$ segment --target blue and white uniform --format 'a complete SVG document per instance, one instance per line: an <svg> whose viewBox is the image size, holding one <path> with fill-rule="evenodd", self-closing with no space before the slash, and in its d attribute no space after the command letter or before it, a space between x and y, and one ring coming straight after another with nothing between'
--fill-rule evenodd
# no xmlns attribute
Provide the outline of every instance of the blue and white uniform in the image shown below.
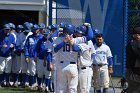
<svg viewBox="0 0 140 93"><path fill-rule="evenodd" d="M11 73L12 65L12 52L14 48L10 48L10 45L13 44L15 45L15 39L13 35L9 33L7 36L3 31L1 32L0 33L0 83L2 81L3 73L4 71L5 73L6 83L9 83L9 74ZM4 48L3 45L5 44L8 46Z"/></svg>
<svg viewBox="0 0 140 93"><path fill-rule="evenodd" d="M77 52L79 52L78 62L78 66L79 72L78 70L79 80L78 89L78 93L90 93L91 83L92 78L93 74L92 67L91 69L92 62L91 55L94 54L94 56L96 52L92 42L91 40L86 43L76 44L73 45L73 50Z"/></svg>
<svg viewBox="0 0 140 93"><path fill-rule="evenodd" d="M24 48L25 52L24 51L25 58L29 58L28 68L29 72L29 74L31 78L32 82L31 80L31 87L35 82L36 68L37 55L36 46L39 39L41 38L39 34L37 35L31 34L33 35L28 36L28 37L25 44Z"/></svg>
<svg viewBox="0 0 140 93"><path fill-rule="evenodd" d="M56 37L53 39L54 47L54 51L56 54L55 53L55 58L57 66L56 65L57 73L56 80L58 81L57 83L59 87L57 90L58 90L58 93L77 93L78 77L77 63L77 59L78 53L73 51L72 48L69 43L65 43L64 40L65 37ZM72 40L73 43L77 44L84 43L91 39L93 36L92 30L89 27L88 35L86 36L74 38ZM71 29L68 30L71 31Z"/></svg>
<svg viewBox="0 0 140 93"><path fill-rule="evenodd" d="M93 76L96 90L100 90L102 85L104 89L105 88L109 88L109 76L108 69L108 65L112 65L113 64L112 59L112 54L110 49L108 45L102 43L101 45L94 44L94 45L96 52L95 60L93 62L93 67L94 65L93 72Z"/></svg>
<svg viewBox="0 0 140 93"><path fill-rule="evenodd" d="M45 81L47 89L48 91L48 85L49 87L48 83L49 84L48 82L51 76L51 71L48 71L48 66L47 65L52 62L52 51L53 49L52 44L49 40L44 37L38 41L37 46L38 59L37 64L37 69L38 83L39 88L41 86L41 82L43 79L44 74L45 76Z"/></svg>

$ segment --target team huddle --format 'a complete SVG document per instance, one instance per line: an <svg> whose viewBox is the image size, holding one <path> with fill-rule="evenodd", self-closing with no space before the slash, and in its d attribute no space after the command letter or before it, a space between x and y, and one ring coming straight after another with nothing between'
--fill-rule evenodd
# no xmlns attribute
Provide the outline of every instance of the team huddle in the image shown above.
<svg viewBox="0 0 140 93"><path fill-rule="evenodd" d="M101 87L103 87L103 93L108 93L109 83L109 76L112 72L112 66L113 64L111 51L108 45L104 41L103 34L96 30L93 31L91 25L88 23L84 23L78 27L71 24L59 23L61 24L54 24L50 26L46 27L46 25L42 23L38 25L26 22L22 25L18 25L17 27L12 23L5 24L3 28L0 33L0 83L1 87L21 87L23 88L28 87L32 90L36 89L40 92L45 91L45 93L53 92L54 93L90 93L91 84L92 78L94 82L96 93L101 93Z"/></svg>

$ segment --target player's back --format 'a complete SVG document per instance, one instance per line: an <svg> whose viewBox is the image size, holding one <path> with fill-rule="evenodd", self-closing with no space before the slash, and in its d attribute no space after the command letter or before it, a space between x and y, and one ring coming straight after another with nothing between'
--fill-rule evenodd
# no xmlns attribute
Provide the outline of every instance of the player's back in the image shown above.
<svg viewBox="0 0 140 93"><path fill-rule="evenodd" d="M79 53L72 51L72 48L69 43L66 43L57 53L58 56L59 54L59 59L60 61L71 62L76 62L77 60L77 54ZM54 47L58 44L62 42L64 39L64 37L59 37L55 38L54 42L53 46L54 44Z"/></svg>
<svg viewBox="0 0 140 93"><path fill-rule="evenodd" d="M92 62L91 56L94 52L95 55L95 52L96 54L95 49L93 45L92 41L88 41L87 43L83 43L79 44L80 49L81 47L80 57L80 61L82 66L91 66Z"/></svg>

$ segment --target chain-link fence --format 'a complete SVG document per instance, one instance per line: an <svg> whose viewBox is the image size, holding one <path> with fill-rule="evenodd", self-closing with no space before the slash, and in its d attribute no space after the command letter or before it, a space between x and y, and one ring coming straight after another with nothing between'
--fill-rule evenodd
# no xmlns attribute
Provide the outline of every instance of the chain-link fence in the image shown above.
<svg viewBox="0 0 140 93"><path fill-rule="evenodd" d="M140 26L140 1L138 0L128 0L128 40L127 38L128 42L131 40L131 35L134 27Z"/></svg>

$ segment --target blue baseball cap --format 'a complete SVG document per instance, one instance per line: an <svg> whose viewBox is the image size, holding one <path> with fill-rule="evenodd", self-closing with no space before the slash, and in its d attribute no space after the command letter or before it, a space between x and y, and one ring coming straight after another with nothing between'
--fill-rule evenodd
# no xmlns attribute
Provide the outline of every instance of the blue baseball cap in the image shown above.
<svg viewBox="0 0 140 93"><path fill-rule="evenodd" d="M42 29L46 28L46 25L44 23L40 23L42 24L39 24L39 27Z"/></svg>
<svg viewBox="0 0 140 93"><path fill-rule="evenodd" d="M11 29L9 25L10 24L5 24L3 27L3 29L7 29L10 30Z"/></svg>
<svg viewBox="0 0 140 93"><path fill-rule="evenodd" d="M25 28L21 25L19 25L18 24L17 29L23 29Z"/></svg>
<svg viewBox="0 0 140 93"><path fill-rule="evenodd" d="M59 25L57 24L52 24L51 27L51 29L55 29L59 28Z"/></svg>
<svg viewBox="0 0 140 93"><path fill-rule="evenodd" d="M45 35L50 34L50 30L48 29L46 29L43 34Z"/></svg>
<svg viewBox="0 0 140 93"><path fill-rule="evenodd" d="M34 24L32 28L33 29L39 29L39 25L35 24Z"/></svg>

